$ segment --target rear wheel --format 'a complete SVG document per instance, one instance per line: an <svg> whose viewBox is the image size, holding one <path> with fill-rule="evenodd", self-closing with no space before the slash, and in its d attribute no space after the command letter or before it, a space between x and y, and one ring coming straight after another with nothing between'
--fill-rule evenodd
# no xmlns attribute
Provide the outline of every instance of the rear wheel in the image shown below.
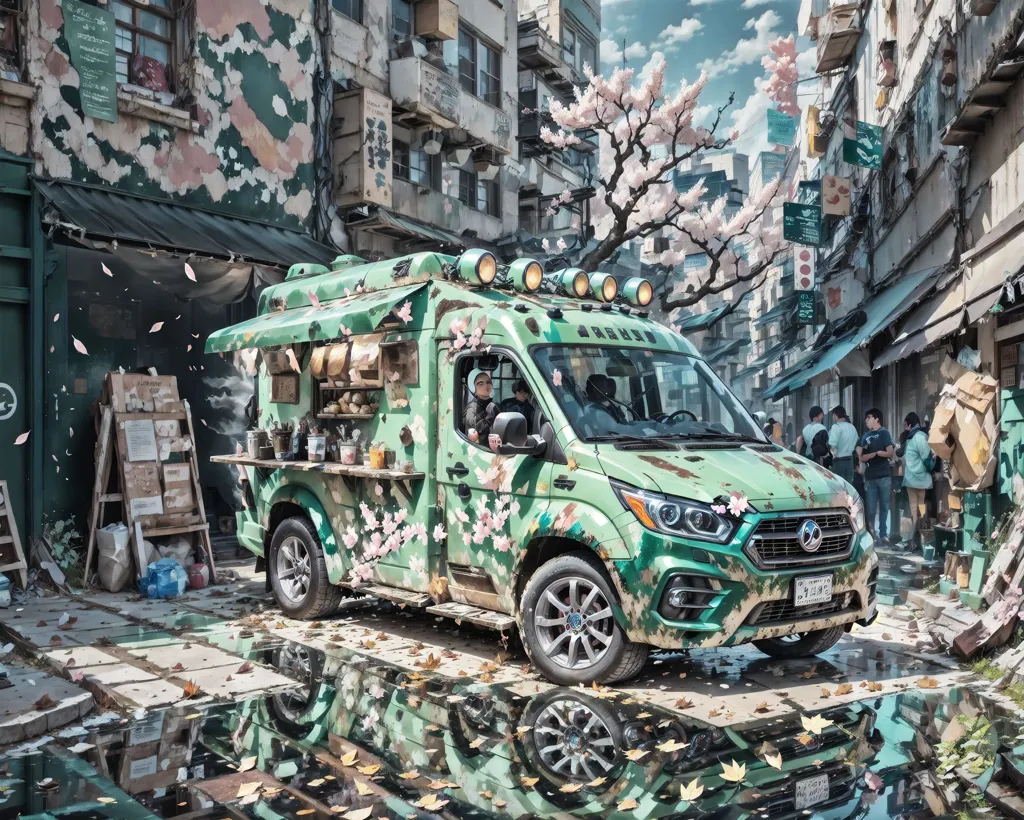
<svg viewBox="0 0 1024 820"><path fill-rule="evenodd" d="M285 614L293 618L313 619L327 615L337 610L343 596L343 591L330 583L322 547L311 522L303 516L294 516L281 521L272 538L268 558L268 571L277 603Z"/></svg>
<svg viewBox="0 0 1024 820"><path fill-rule="evenodd" d="M845 626L838 626L819 630L774 638L753 641L754 646L764 653L772 657L783 659L810 657L826 651L839 642L845 632Z"/></svg>
<svg viewBox="0 0 1024 820"><path fill-rule="evenodd" d="M521 600L523 640L532 661L547 679L563 685L572 685L583 682L624 680L638 674L646 659L648 646L632 643L615 620L612 609L614 598L609 582L595 560L583 554L562 555L542 565L529 580Z"/></svg>

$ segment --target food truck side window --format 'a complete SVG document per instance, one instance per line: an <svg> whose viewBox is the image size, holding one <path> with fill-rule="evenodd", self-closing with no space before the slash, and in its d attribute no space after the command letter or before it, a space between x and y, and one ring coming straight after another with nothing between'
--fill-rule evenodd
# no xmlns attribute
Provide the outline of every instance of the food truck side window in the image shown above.
<svg viewBox="0 0 1024 820"><path fill-rule="evenodd" d="M460 433L471 442L486 447L486 440L496 416L502 412L521 412L527 420L529 432L533 432L536 410L536 404L532 390L515 361L507 356L498 353L478 356L464 356L458 361L456 385L458 413L456 417Z"/></svg>

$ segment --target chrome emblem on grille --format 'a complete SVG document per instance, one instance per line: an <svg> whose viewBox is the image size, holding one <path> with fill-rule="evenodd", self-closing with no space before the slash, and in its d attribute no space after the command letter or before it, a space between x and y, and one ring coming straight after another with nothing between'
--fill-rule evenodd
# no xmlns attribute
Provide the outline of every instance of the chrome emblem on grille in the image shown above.
<svg viewBox="0 0 1024 820"><path fill-rule="evenodd" d="M807 519L801 522L797 534L800 545L806 552L816 552L820 547L823 540L823 533L821 528L815 521Z"/></svg>

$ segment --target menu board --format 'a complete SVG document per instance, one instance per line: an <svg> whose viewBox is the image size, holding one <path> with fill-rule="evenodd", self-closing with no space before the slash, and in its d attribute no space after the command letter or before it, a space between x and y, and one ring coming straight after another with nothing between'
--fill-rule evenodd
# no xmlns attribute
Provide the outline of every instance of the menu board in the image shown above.
<svg viewBox="0 0 1024 820"><path fill-rule="evenodd" d="M113 13L84 3L79 0L63 0L64 33L68 42L72 64L80 77L79 92L83 113L96 119L114 122L118 119L117 100L115 30L115 17Z"/></svg>

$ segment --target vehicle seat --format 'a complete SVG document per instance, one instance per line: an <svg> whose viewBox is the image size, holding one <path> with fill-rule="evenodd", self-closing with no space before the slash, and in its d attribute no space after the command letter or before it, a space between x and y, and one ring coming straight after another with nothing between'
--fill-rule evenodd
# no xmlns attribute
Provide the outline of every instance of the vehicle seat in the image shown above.
<svg viewBox="0 0 1024 820"><path fill-rule="evenodd" d="M601 407L610 413L617 422L626 423L625 415L620 407L612 401L615 397L616 385L613 379L603 374L594 374L589 376L586 383L585 392L588 401Z"/></svg>

